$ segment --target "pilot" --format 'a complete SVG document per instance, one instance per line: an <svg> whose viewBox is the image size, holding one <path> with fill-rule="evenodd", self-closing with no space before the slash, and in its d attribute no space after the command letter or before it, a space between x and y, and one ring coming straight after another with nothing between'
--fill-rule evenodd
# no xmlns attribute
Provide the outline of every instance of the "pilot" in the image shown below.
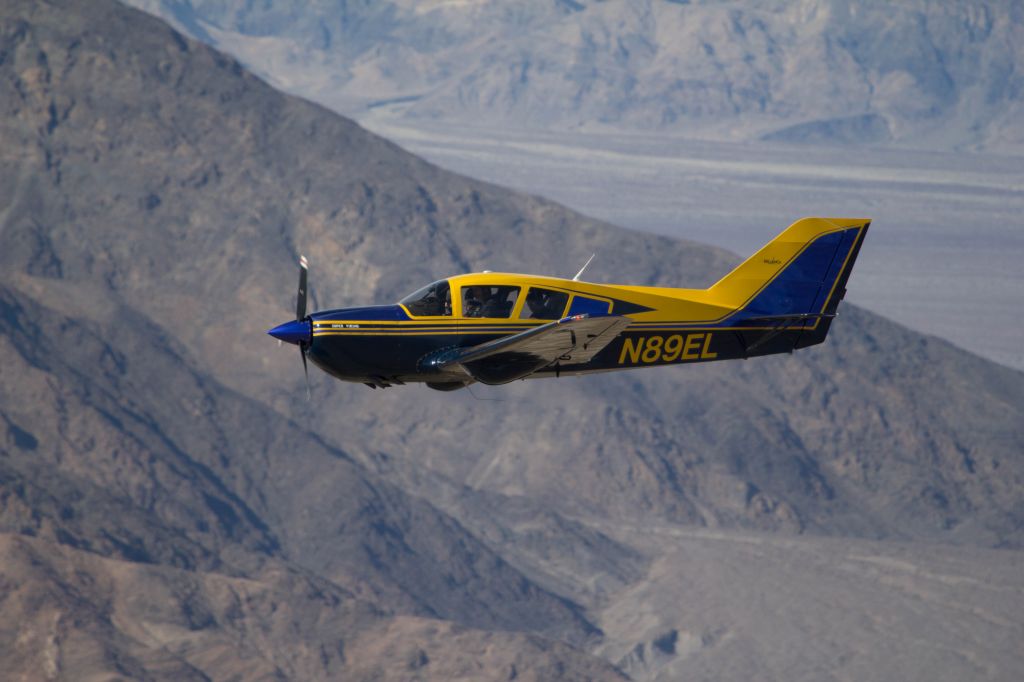
<svg viewBox="0 0 1024 682"><path fill-rule="evenodd" d="M464 294L464 309L463 313L465 317L481 317L483 313L483 307L487 298L484 287L478 286L473 286L467 288Z"/></svg>
<svg viewBox="0 0 1024 682"><path fill-rule="evenodd" d="M441 282L434 285L429 292L419 303L418 308L422 311L418 314L437 316L435 315L451 315L451 291L447 282Z"/></svg>

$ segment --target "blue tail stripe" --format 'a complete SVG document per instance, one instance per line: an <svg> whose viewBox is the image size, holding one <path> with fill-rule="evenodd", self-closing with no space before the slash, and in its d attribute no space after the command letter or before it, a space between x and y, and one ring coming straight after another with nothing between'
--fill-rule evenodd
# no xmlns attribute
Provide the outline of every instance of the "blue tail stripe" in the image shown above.
<svg viewBox="0 0 1024 682"><path fill-rule="evenodd" d="M731 317L728 323L733 325L746 319L772 316L814 313L820 311L831 289L854 242L858 230L852 229L823 235L814 241L746 306Z"/></svg>

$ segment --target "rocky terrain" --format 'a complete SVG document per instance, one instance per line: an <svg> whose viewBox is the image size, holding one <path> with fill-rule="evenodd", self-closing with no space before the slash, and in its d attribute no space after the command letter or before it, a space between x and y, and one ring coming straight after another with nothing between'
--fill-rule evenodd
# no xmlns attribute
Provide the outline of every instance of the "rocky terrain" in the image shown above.
<svg viewBox="0 0 1024 682"><path fill-rule="evenodd" d="M215 678L619 679L691 672L728 679L751 675L765 624L744 610L659 613L646 630L631 624L630 615L664 599L688 601L716 575L713 565L773 565L760 589L794 592L801 579L834 596L828 601L793 602L806 631L864 594L849 584L847 552L897 554L927 574L947 575L941 600L972 613L979 633L946 672L1005 680L1021 660L981 637L988 627L1019 634L1020 618L979 600L990 589L1019 606L1024 428L1024 376L847 305L826 345L786 358L554 382L522 382L497 392L438 394L421 387L372 392L315 375L308 403L295 349L280 349L262 332L290 316L298 252L310 256L315 307L389 301L435 277L482 268L561 273L596 250L603 255L589 274L597 280L700 286L728 270L736 257L698 244L626 232L542 200L446 173L317 105L278 93L226 56L181 36L154 18L113 3L24 2L0 8L0 529L0 598L3 668L27 679L114 675L160 679ZM803 652L784 645L771 652L773 676L811 678L838 655L871 666L871 625L848 617L824 647ZM696 570L684 534L711 530L822 556L802 574L725 544ZM914 606L900 598L887 608L887 637L943 647L948 631L901 615ZM726 663L693 644L702 624L739 633ZM880 654L875 670L913 669L918 650L893 647Z"/></svg>
<svg viewBox="0 0 1024 682"><path fill-rule="evenodd" d="M460 2L409 0L363 3L244 2L240 0L131 0L132 4L166 17L187 33L234 54L277 85L357 117L381 110L406 121L485 122L488 126L558 130L640 130L714 139L909 146L1021 152L1024 141L1023 84L1024 9L1011 1L903 2L896 6L853 0L808 0L793 3L648 0L623 4L583 0L529 0L510 4L496 0Z"/></svg>
<svg viewBox="0 0 1024 682"><path fill-rule="evenodd" d="M242 578L215 572L191 571L159 565L113 559L24 535L0 534L3 625L0 630L6 679L31 681L44 679L295 680L334 679L358 680L407 679L431 680L515 678L523 679L620 680L627 679L605 662L552 640L520 633L473 630L440 620L404 615L386 617L380 610L328 582L279 566Z"/></svg>

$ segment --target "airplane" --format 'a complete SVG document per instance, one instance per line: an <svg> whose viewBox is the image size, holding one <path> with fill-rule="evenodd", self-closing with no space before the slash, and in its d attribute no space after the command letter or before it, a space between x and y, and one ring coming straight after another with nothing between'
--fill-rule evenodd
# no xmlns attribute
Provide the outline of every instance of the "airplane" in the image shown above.
<svg viewBox="0 0 1024 682"><path fill-rule="evenodd" d="M439 391L457 390L475 383L498 385L526 378L557 377L647 367L740 359L795 351L824 342L871 220L811 217L798 220L707 290L589 283L579 280L583 269L573 279L486 271L449 277L427 285L392 304L306 313L308 263L301 257L296 319L268 330L271 337L299 346L308 387L308 360L338 380L362 383L374 389L419 382Z"/></svg>

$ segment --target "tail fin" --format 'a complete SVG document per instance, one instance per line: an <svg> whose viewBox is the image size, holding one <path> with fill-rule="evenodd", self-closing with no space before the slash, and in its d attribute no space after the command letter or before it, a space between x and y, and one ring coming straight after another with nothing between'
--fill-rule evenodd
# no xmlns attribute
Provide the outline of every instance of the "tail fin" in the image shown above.
<svg viewBox="0 0 1024 682"><path fill-rule="evenodd" d="M730 301L738 311L730 317L730 324L737 326L783 326L788 330L804 330L796 348L823 342L840 301L844 296L846 283L870 223L869 219L827 218L805 218L796 222L713 286L710 291L720 300Z"/></svg>

